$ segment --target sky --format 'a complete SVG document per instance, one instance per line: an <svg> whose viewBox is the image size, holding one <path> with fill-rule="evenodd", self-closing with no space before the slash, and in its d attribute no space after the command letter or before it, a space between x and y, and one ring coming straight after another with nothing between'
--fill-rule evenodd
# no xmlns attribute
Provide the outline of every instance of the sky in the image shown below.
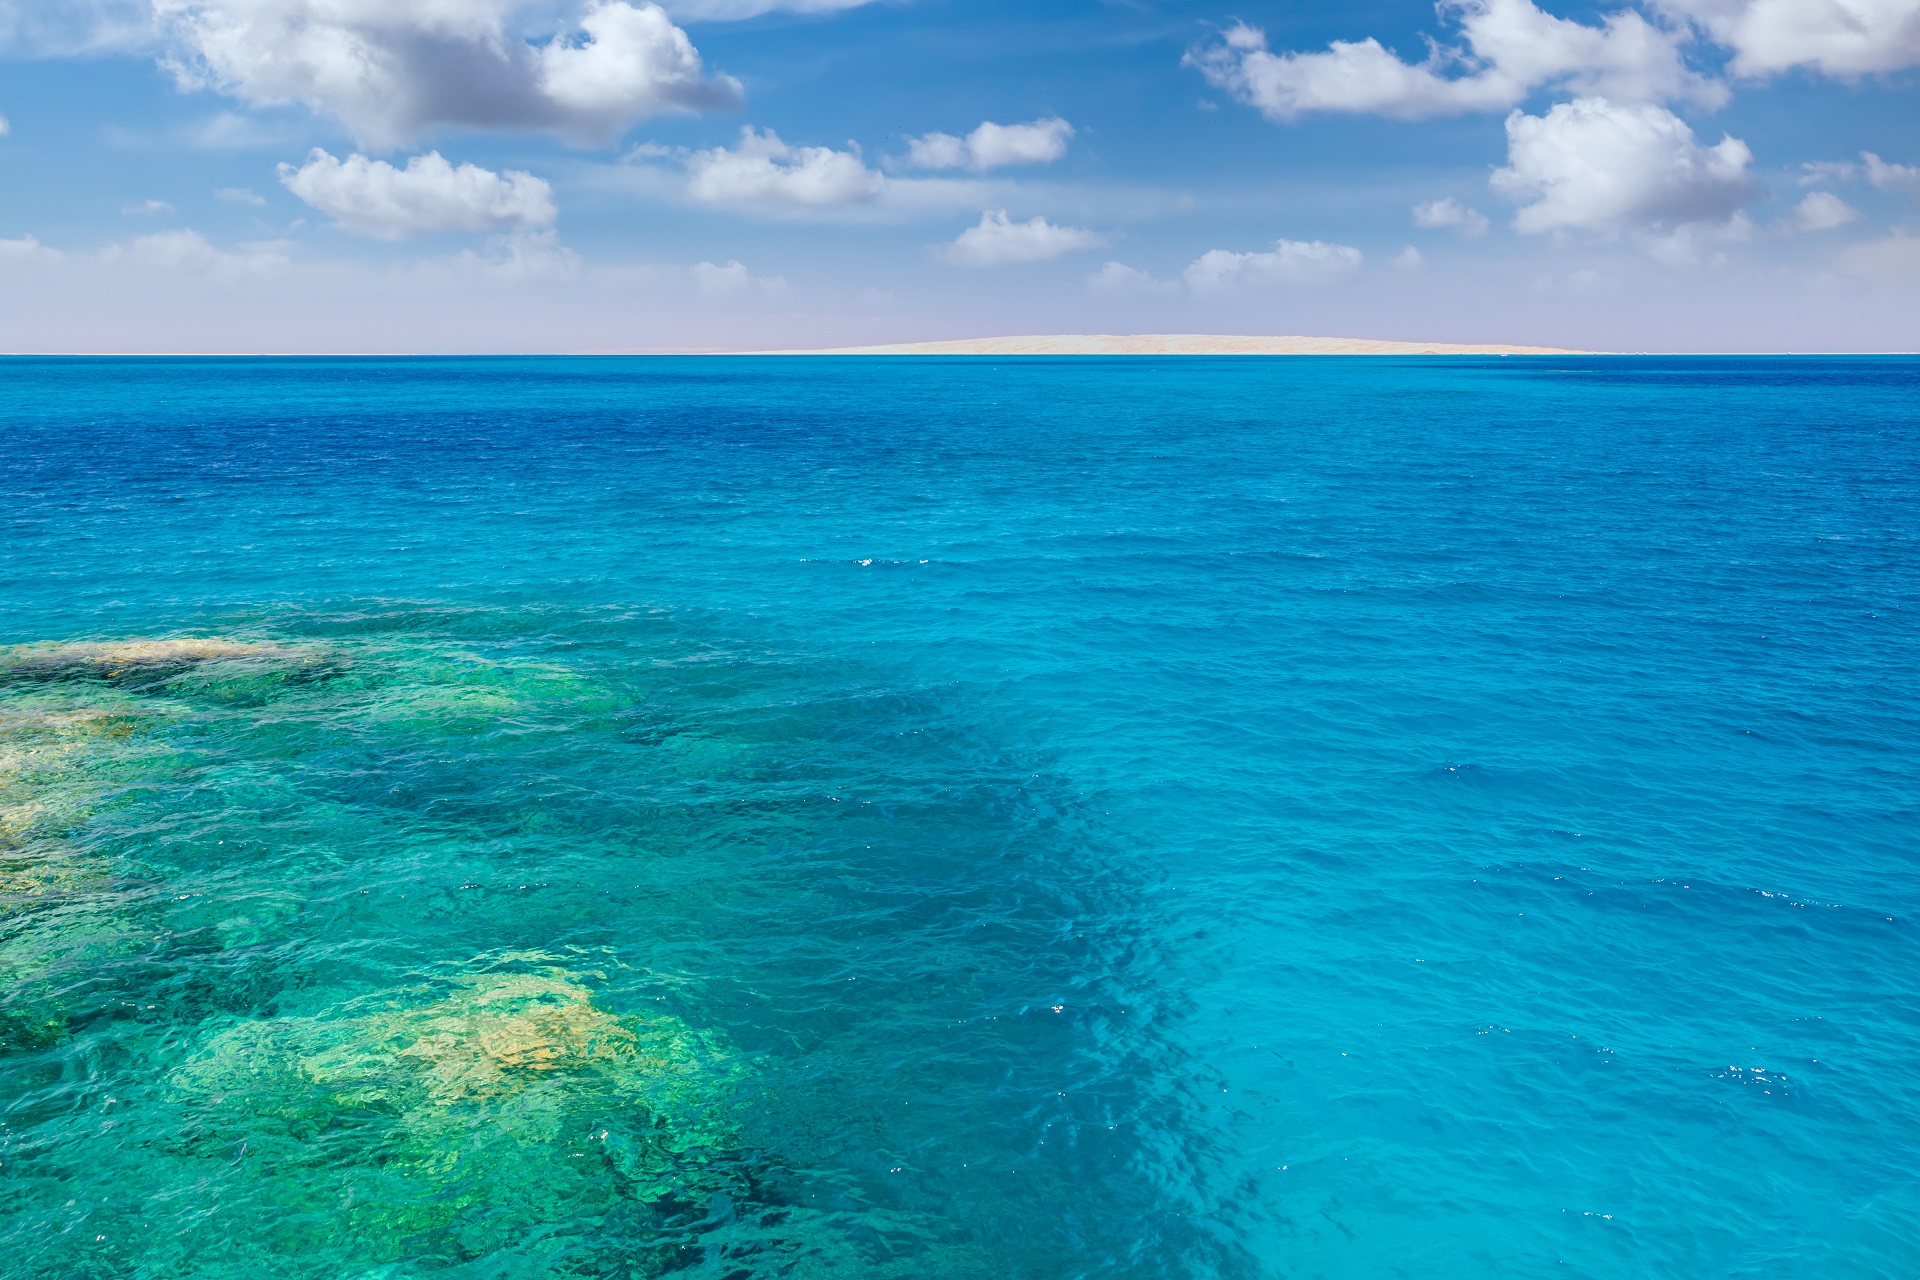
<svg viewBox="0 0 1920 1280"><path fill-rule="evenodd" d="M752 350L1045 333L1233 333L1531 344L1621 351L1875 351L1920 349L1920 0L1646 0L1637 7L1509 0L1367 0L1336 6L1257 0L537 0L0 0L0 350L103 352L576 352Z"/></svg>

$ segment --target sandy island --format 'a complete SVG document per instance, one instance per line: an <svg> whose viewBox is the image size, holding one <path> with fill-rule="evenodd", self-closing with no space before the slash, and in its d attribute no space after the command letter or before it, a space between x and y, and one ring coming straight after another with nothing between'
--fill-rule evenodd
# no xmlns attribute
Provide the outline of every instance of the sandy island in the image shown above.
<svg viewBox="0 0 1920 1280"><path fill-rule="evenodd" d="M1564 355L1589 353L1566 349L1518 345L1429 343L1297 336L1244 336L1193 334L1164 334L1156 335L1035 335L821 349L753 352L762 355L1207 355Z"/></svg>

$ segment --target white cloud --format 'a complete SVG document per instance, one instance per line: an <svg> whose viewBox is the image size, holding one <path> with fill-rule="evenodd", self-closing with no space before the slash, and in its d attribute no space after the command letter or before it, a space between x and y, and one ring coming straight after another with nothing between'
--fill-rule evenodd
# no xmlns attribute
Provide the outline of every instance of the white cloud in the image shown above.
<svg viewBox="0 0 1920 1280"><path fill-rule="evenodd" d="M897 222L981 207L1006 196L1007 185L973 178L888 176L867 164L857 143L849 142L844 150L825 146L790 145L772 131L747 126L734 145L695 150L648 143L631 149L619 164L586 169L582 176L587 181L649 200L683 201L771 219L851 224Z"/></svg>
<svg viewBox="0 0 1920 1280"><path fill-rule="evenodd" d="M1835 195L1824 191L1816 191L1808 194L1789 211L1784 221L1787 229L1802 232L1816 232L1834 229L1859 220L1860 213Z"/></svg>
<svg viewBox="0 0 1920 1280"><path fill-rule="evenodd" d="M481 254L465 249L454 260L459 266L493 280L514 283L534 281L547 282L572 280L580 274L579 258L572 250L560 245L554 231L517 228L506 233L489 237Z"/></svg>
<svg viewBox="0 0 1920 1280"><path fill-rule="evenodd" d="M17 238L0 238L0 265L55 265L62 261L64 255L44 245L30 234Z"/></svg>
<svg viewBox="0 0 1920 1280"><path fill-rule="evenodd" d="M1452 197L1447 197L1425 202L1414 207L1413 218L1415 226L1425 229L1455 229L1468 237L1477 237L1489 229L1489 221L1482 213Z"/></svg>
<svg viewBox="0 0 1920 1280"><path fill-rule="evenodd" d="M1306 242L1280 239L1270 253L1241 253L1216 249L1204 254L1185 269L1182 279L1194 294L1218 294L1253 288L1329 283L1357 272L1365 260L1359 248L1317 241Z"/></svg>
<svg viewBox="0 0 1920 1280"><path fill-rule="evenodd" d="M394 147L439 125L545 130L579 142L607 140L643 118L666 112L733 107L740 101L740 85L729 77L707 77L692 43L656 4L593 0L576 23L532 44L519 34L552 10L540 0L152 0L157 23L170 51L165 63L184 87L215 89L256 107L299 103L340 120L365 146Z"/></svg>
<svg viewBox="0 0 1920 1280"><path fill-rule="evenodd" d="M911 139L907 163L920 168L987 170L1003 166L1048 163L1063 157L1075 130L1066 120L1051 116L1025 124L1003 125L985 121L964 138L942 133L934 133Z"/></svg>
<svg viewBox="0 0 1920 1280"><path fill-rule="evenodd" d="M1010 221L1004 210L984 213L978 224L964 231L951 243L940 248L940 257L953 265L975 267L1025 264L1045 261L1105 244L1107 238L1087 229L1050 224L1044 217L1037 216L1024 223Z"/></svg>
<svg viewBox="0 0 1920 1280"><path fill-rule="evenodd" d="M1728 135L1712 147L1700 146L1689 126L1664 108L1648 104L1620 105L1599 97L1558 104L1540 118L1516 111L1507 117L1508 166L1493 173L1490 186L1515 201L1532 201L1520 209L1513 225L1522 232L1581 231L1606 235L1727 220L1762 192L1750 171L1751 154L1745 143Z"/></svg>
<svg viewBox="0 0 1920 1280"><path fill-rule="evenodd" d="M730 259L725 265L704 261L694 264L690 270L697 292L706 297L729 299L783 295L787 290L787 283L783 277L754 277L743 263Z"/></svg>
<svg viewBox="0 0 1920 1280"><path fill-rule="evenodd" d="M689 21L707 21L711 23L731 23L745 17L757 17L762 13L838 13L842 10L855 10L866 4L874 4L874 0L667 0L666 9L673 15Z"/></svg>
<svg viewBox="0 0 1920 1280"><path fill-rule="evenodd" d="M551 225L558 216L550 185L543 180L520 171L497 173L469 163L455 167L436 151L411 158L404 169L355 153L343 161L316 147L303 166L279 165L280 181L304 202L333 217L344 230L391 241L442 230L482 231L506 225L535 229Z"/></svg>
<svg viewBox="0 0 1920 1280"><path fill-rule="evenodd" d="M150 199L130 203L122 206L121 210L122 216L145 216L149 217L174 212L175 208L171 203L164 200Z"/></svg>
<svg viewBox="0 0 1920 1280"><path fill-rule="evenodd" d="M31 56L69 56L129 52L150 46L153 36L153 16L149 0L0 0L0 50L23 52Z"/></svg>
<svg viewBox="0 0 1920 1280"><path fill-rule="evenodd" d="M181 229L137 237L123 244L112 245L100 253L100 261L108 265L123 264L146 269L186 275L231 279L251 277L284 269L290 264L283 247L276 244L243 245L234 250L218 249L193 230Z"/></svg>
<svg viewBox="0 0 1920 1280"><path fill-rule="evenodd" d="M1862 151L1861 155L1865 175L1870 184L1879 189L1893 189L1900 188L1920 190L1920 169L1913 166L1886 163L1876 153Z"/></svg>
<svg viewBox="0 0 1920 1280"><path fill-rule="evenodd" d="M1671 267L1724 266L1730 260L1724 250L1728 246L1752 241L1760 234L1753 221L1743 212L1737 212L1724 219L1691 221L1643 228L1634 237L1635 242L1654 260Z"/></svg>
<svg viewBox="0 0 1920 1280"><path fill-rule="evenodd" d="M687 159L687 192L697 201L714 204L820 209L875 202L886 187L886 177L866 165L857 150L839 151L824 147L790 147L770 129L760 134L750 126L743 128L740 142L733 150L724 147L695 152Z"/></svg>
<svg viewBox="0 0 1920 1280"><path fill-rule="evenodd" d="M11 126L10 122L6 116L0 114L0 137L6 137L11 135Z"/></svg>
<svg viewBox="0 0 1920 1280"><path fill-rule="evenodd" d="M1801 176L1795 180L1803 186L1825 182L1853 180L1859 176L1860 168L1853 162L1805 162L1800 165Z"/></svg>
<svg viewBox="0 0 1920 1280"><path fill-rule="evenodd" d="M569 112L586 134L614 135L633 123L666 110L732 104L738 96L737 83L705 81L700 59L684 32L675 27L658 6L603 1L590 7L578 24L586 39L579 43L557 37L539 50L539 86L546 97Z"/></svg>
<svg viewBox="0 0 1920 1280"><path fill-rule="evenodd" d="M1179 292L1181 286L1179 281L1159 280L1148 273L1111 259L1087 278L1087 287L1093 293L1109 296L1167 296Z"/></svg>
<svg viewBox="0 0 1920 1280"><path fill-rule="evenodd" d="M1797 181L1802 186L1838 181L1853 181L1864 177L1872 186L1882 190L1903 189L1920 190L1920 168L1885 161L1875 153L1864 151L1860 153L1860 162L1842 161L1805 162L1799 166L1802 172Z"/></svg>
<svg viewBox="0 0 1920 1280"><path fill-rule="evenodd" d="M288 120L270 122L232 111L221 111L185 129L181 135L186 144L196 149L219 151L279 149L294 141L299 133Z"/></svg>
<svg viewBox="0 0 1920 1280"><path fill-rule="evenodd" d="M263 206L267 203L264 197L247 188L226 187L214 192L216 199L226 203L254 206Z"/></svg>
<svg viewBox="0 0 1920 1280"><path fill-rule="evenodd" d="M1401 252L1390 259L1390 265L1402 270L1415 271L1422 269L1425 264L1425 257L1416 246L1408 245L1403 248Z"/></svg>
<svg viewBox="0 0 1920 1280"><path fill-rule="evenodd" d="M1687 33L1657 27L1632 10L1614 12L1592 27L1548 14L1528 0L1442 0L1440 12L1459 21L1465 48L1433 45L1425 61L1408 64L1374 39L1333 42L1324 53L1270 52L1263 31L1240 23L1215 42L1186 56L1210 83L1279 122L1310 112L1367 113L1411 119L1512 108L1537 89L1561 86L1629 101L1656 101L1683 98L1713 105L1725 100L1725 88L1688 70L1680 53Z"/></svg>
<svg viewBox="0 0 1920 1280"><path fill-rule="evenodd" d="M728 21L745 19L776 11L804 13L831 13L862 6L875 0L669 0L666 7L676 16L685 20Z"/></svg>
<svg viewBox="0 0 1920 1280"><path fill-rule="evenodd" d="M1865 74L1891 72L1920 64L1920 0L1657 0L1662 10L1697 24L1718 43L1735 51L1729 69L1740 76L1762 76L1802 66L1833 76L1850 78Z"/></svg>

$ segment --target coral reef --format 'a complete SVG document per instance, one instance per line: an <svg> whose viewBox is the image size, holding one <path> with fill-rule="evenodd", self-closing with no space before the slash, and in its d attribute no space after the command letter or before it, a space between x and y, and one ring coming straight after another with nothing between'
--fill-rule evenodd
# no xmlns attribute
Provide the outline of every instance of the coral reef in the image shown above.
<svg viewBox="0 0 1920 1280"><path fill-rule="evenodd" d="M650 685L439 639L383 635L24 645L0 649L0 1076L17 1082L16 1100L48 1096L39 1081L61 1079L59 1107L17 1106L0 1129L0 1255L21 1279L267 1277L285 1280L451 1276L909 1277L983 1274L983 1260L955 1253L936 1220L853 1213L854 1189L820 1189L755 1141L765 1135L766 1070L748 1072L725 1041L651 1005L665 991L697 992L706 955L660 968L649 915L625 910L621 950L513 951L572 937L616 865L646 884L654 908L680 892L706 900L670 855L713 838L707 791L751 754L738 735L666 705L637 712ZM585 733L637 773L576 779L568 767ZM777 806L756 817L761 840L791 823ZM614 1012L606 993L650 1002ZM609 985L598 965L636 966Z"/></svg>
<svg viewBox="0 0 1920 1280"><path fill-rule="evenodd" d="M131 672L176 673L207 661L270 656L283 652L273 646L210 638L180 638L161 640L132 640L89 642L48 642L0 648L0 679L57 679L90 676L112 678Z"/></svg>
<svg viewBox="0 0 1920 1280"><path fill-rule="evenodd" d="M171 1076L172 1097L183 1108L182 1153L251 1166L263 1229L277 1251L344 1250L362 1264L415 1256L471 1258L519 1244L542 1224L598 1219L626 1204L668 1215L744 1188L735 1166L740 1144L726 1105L739 1070L716 1041L672 1017L620 1015L599 1009L580 975L550 966L456 977L434 986L361 998L311 1016L242 1021L215 1034Z"/></svg>
<svg viewBox="0 0 1920 1280"><path fill-rule="evenodd" d="M121 887L110 865L72 840L73 831L112 786L171 763L169 751L137 738L147 719L115 708L41 701L7 706L0 716L0 1050L43 1047L64 1038L76 999L104 962L137 949L151 932L123 912Z"/></svg>

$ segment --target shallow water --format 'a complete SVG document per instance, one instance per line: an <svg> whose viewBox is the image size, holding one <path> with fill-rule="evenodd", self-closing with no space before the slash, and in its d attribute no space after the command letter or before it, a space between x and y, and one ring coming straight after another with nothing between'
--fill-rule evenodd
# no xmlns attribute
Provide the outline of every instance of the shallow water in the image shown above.
<svg viewBox="0 0 1920 1280"><path fill-rule="evenodd" d="M1909 360L678 360L12 361L0 366L0 644L0 726L0 1253L22 1277L1911 1275L1920 1268L1920 966L1915 786L1920 767L1920 362ZM100 648L177 636L226 648Z"/></svg>

